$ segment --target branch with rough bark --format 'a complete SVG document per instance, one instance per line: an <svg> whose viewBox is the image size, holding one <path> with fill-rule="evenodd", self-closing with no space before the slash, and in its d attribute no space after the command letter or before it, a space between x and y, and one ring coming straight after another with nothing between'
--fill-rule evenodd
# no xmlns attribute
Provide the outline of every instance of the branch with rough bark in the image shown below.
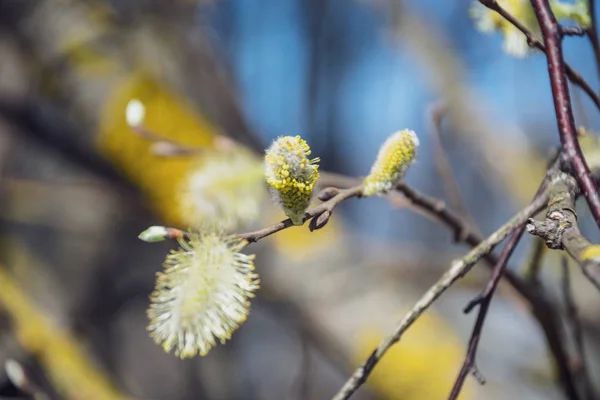
<svg viewBox="0 0 600 400"><path fill-rule="evenodd" d="M581 232L578 225L577 214L575 210L575 202L580 192L576 180L566 172L556 172L551 178L549 190L549 207L544 221L538 221L531 219L527 225L527 231L532 234L541 237L549 248L554 249L564 250L578 263L586 277L600 290L600 246L591 243Z"/></svg>
<svg viewBox="0 0 600 400"><path fill-rule="evenodd" d="M435 300L455 282L469 272L476 262L492 251L492 249L512 232L527 221L533 215L540 211L547 204L547 194L544 190L532 203L512 218L504 225L468 253L464 257L453 262L449 270L431 287L402 319L391 334L380 342L379 346L374 350L366 361L358 368L335 396L334 400L348 399L367 379L375 367L391 346L400 340L402 336L415 321L432 305Z"/></svg>
<svg viewBox="0 0 600 400"><path fill-rule="evenodd" d="M530 0L539 23L546 48L546 55L549 74L560 138L563 148L563 161L573 169L574 175L598 226L600 226L600 196L596 185L592 178L590 170L580 148L566 77L565 61L562 50L562 40L565 32L556 19L547 0Z"/></svg>

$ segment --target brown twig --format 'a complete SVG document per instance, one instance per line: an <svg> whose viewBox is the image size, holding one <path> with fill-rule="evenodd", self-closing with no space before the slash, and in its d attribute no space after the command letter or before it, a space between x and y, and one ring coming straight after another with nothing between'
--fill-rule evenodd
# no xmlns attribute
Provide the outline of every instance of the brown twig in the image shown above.
<svg viewBox="0 0 600 400"><path fill-rule="evenodd" d="M594 389L591 382L586 363L583 338L583 333L581 323L579 319L578 312L571 290L570 277L567 258L563 255L562 260L562 287L566 311L566 318L572 332L578 357L577 364L578 368L576 370L580 378L586 400L592 400L597 399Z"/></svg>
<svg viewBox="0 0 600 400"><path fill-rule="evenodd" d="M493 276L488 283L484 294L478 296L476 300L470 302L463 312L468 313L477 303L480 307L468 345L466 356L458 376L449 396L450 400L456 400L468 375L471 372L480 384L485 384L485 379L477 367L476 358L478 346L484 324L494 291L502 275L502 273L508 261L521 238L523 231L522 227L518 227L512 235L504 249L497 264L493 267Z"/></svg>
<svg viewBox="0 0 600 400"><path fill-rule="evenodd" d="M555 312L555 307L544 293L541 286L535 282L525 281L508 268L503 275L508 282L528 303L530 309L542 328L549 348L555 359L558 370L558 376L563 388L567 393L573 385L573 377L568 365L568 356L563 341L561 324ZM454 213L446 207L443 201L425 195L408 186L402 184L397 187L412 203L416 207L420 208L434 217L441 223L455 232L455 240L474 247L480 244L485 238L469 230L468 226ZM498 264L498 260L492 253L488 253L484 257L490 267Z"/></svg>
<svg viewBox="0 0 600 400"><path fill-rule="evenodd" d="M548 347L555 359L558 371L558 377L563 387L567 388L573 385L573 378L568 366L568 358L562 335L561 324L555 311L555 306L544 293L542 287L536 282L530 282L522 279L509 268L504 273L504 278L520 295L528 303L527 307L531 310L533 315L537 320L544 333ZM413 208L445 226L454 232L454 240L473 247L477 246L486 239L482 236L472 231L459 215L448 208L442 200L424 194L401 182L396 188L398 193L404 196ZM335 174L328 173L324 180L325 184L335 186L348 187L357 183L357 179ZM496 256L491 252L483 256L491 268L499 262ZM390 198L388 193L388 199L393 202L395 199Z"/></svg>
<svg viewBox="0 0 600 400"><path fill-rule="evenodd" d="M432 143L434 150L434 162L437 172L441 179L444 190L450 201L452 207L472 223L472 219L468 214L461 195L456 178L451 167L449 159L443 145L442 136L442 121L448 112L448 106L444 103L436 103L429 109L429 119L431 123Z"/></svg>
<svg viewBox="0 0 600 400"><path fill-rule="evenodd" d="M310 225L311 230L320 229L327 223L334 209L340 204L346 200L355 197L361 197L362 193L363 185L361 184L350 188L341 190L332 198L309 210L305 213L304 222L315 219L316 223ZM286 219L269 227L246 233L235 235L238 237L252 243L256 242L261 239L294 225L290 219Z"/></svg>
<svg viewBox="0 0 600 400"><path fill-rule="evenodd" d="M595 12L595 0L588 0L588 10L591 20L590 26L586 29L586 33L591 44L595 59L596 67L599 80L600 78L600 43L598 37L598 29L597 20Z"/></svg>
<svg viewBox="0 0 600 400"><path fill-rule="evenodd" d="M453 262L449 270L431 287L402 319L391 334L380 342L379 346L374 350L368 358L352 375L334 397L334 400L348 399L366 380L372 371L391 346L399 341L404 332L428 309L435 300L457 280L463 276L474 266L477 261L492 251L495 246L505 238L518 226L524 224L527 219L527 215L533 215L541 210L547 204L547 194L543 193L538 198L477 246L462 258Z"/></svg>
<svg viewBox="0 0 600 400"><path fill-rule="evenodd" d="M206 152L206 148L195 147L183 144L157 132L150 130L142 124L129 127L139 137L152 143L149 152L155 156L166 157L193 157ZM211 148L220 151L228 151L240 145L235 141L223 135L219 135L214 138Z"/></svg>
<svg viewBox="0 0 600 400"><path fill-rule="evenodd" d="M481 4L490 9L495 11L508 21L525 35L530 46L534 47L547 54L547 49L543 42L538 38L532 32L501 6L500 6L496 0L479 0ZM565 72L570 81L575 85L579 86L590 98L600 110L600 96L596 93L585 79L575 70L568 64L564 63Z"/></svg>
<svg viewBox="0 0 600 400"><path fill-rule="evenodd" d="M350 198L362 196L363 185L362 184L346 189L339 190L332 198L308 210L305 214L303 222L311 221L310 227L311 231L324 227L327 223L332 214L333 210L339 205ZM295 226L289 218L267 227L254 231L235 235L237 238L245 240L249 243L254 243L266 237L293 226ZM175 228L166 228L167 232L164 238L168 240L185 238L189 237L189 233Z"/></svg>
<svg viewBox="0 0 600 400"><path fill-rule="evenodd" d="M485 379L478 369L476 362L476 358L478 346L486 316L494 294L506 268L508 262L519 242L525 230L525 224L522 224L516 228L502 252L498 261L493 268L491 276L486 287L483 292L474 299L465 307L464 312L469 313L475 306L479 305L479 310L469 342L467 353L461 369L449 396L449 400L453 400L457 399L468 374L472 373L479 383L484 384ZM541 195L545 192L547 183L545 179L535 196L533 202Z"/></svg>
<svg viewBox="0 0 600 400"><path fill-rule="evenodd" d="M544 242L540 237L534 239L533 246L532 244L531 254L524 273L524 276L527 281L533 284L539 283L539 274L541 269L542 263L543 258L547 248L544 243Z"/></svg>
<svg viewBox="0 0 600 400"><path fill-rule="evenodd" d="M552 175L549 191L550 203L544 222L531 219L527 225L527 231L531 234L542 237L548 247L554 249L564 249L580 266L583 272L594 285L600 290L600 246L592 244L579 230L575 208L575 201L579 193L579 188L574 178L569 174L562 172L557 172Z"/></svg>
<svg viewBox="0 0 600 400"><path fill-rule="evenodd" d="M551 85L560 138L563 148L562 157L566 164L572 167L577 182L580 187L598 226L600 226L600 196L597 188L579 145L566 77L565 63L562 51L562 40L564 33L551 10L548 0L531 0L542 34L547 49L546 54Z"/></svg>

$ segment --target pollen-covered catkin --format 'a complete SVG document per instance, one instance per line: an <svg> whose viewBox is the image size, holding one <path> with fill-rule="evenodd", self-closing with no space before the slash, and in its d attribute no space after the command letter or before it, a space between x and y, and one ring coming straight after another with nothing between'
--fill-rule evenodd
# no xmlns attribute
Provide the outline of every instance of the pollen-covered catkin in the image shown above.
<svg viewBox="0 0 600 400"><path fill-rule="evenodd" d="M313 188L319 176L318 169L319 158L308 159L311 152L309 146L300 136L284 136L276 139L266 151L265 160L265 177L274 199L282 208L284 212L292 221L296 225L302 225L304 214L310 203Z"/></svg>
<svg viewBox="0 0 600 400"><path fill-rule="evenodd" d="M381 147L378 153L377 158L371 169L370 174L365 178L363 192L363 196L370 196L378 194L385 194L404 178L406 172L416 158L416 152L419 145L419 141L417 136L413 130L403 130L395 133L387 139Z"/></svg>

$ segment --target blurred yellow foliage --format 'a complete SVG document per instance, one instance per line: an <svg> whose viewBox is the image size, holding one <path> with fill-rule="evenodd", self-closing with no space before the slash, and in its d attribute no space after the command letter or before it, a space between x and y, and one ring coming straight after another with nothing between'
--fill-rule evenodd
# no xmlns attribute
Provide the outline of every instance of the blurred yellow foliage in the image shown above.
<svg viewBox="0 0 600 400"><path fill-rule="evenodd" d="M109 382L100 370L89 361L90 359L74 338L51 321L36 307L19 287L4 267L0 265L0 299L1 305L12 318L19 341L26 350L37 357L59 394L66 399L107 400L126 399Z"/></svg>
<svg viewBox="0 0 600 400"><path fill-rule="evenodd" d="M127 124L125 118L126 105L132 98L140 99L146 108L145 125L150 129L184 145L195 147L209 147L218 133L217 129L204 118L196 114L178 97L151 79L141 74L133 74L117 84L106 100L105 107L101 113L98 141L99 149L131 178L150 200L157 211L171 224L186 225L186 220L180 215L180 209L175 202L176 195L184 175L192 166L195 160L190 157L178 157L168 158L155 156L149 151L150 142L135 135Z"/></svg>
<svg viewBox="0 0 600 400"><path fill-rule="evenodd" d="M298 263L316 259L321 254L326 250L334 248L340 244L341 234L341 227L339 221L335 218L331 218L325 227L313 232L309 230L307 224L300 227L292 227L282 231L273 236L272 242L277 251L288 257L294 262ZM278 208L273 205L269 214L268 220L273 223L280 221L287 218ZM313 201L311 207L315 205Z"/></svg>
<svg viewBox="0 0 600 400"><path fill-rule="evenodd" d="M444 399L448 396L464 359L465 351L464 347L455 335L451 327L439 316L431 311L421 316L405 334L399 343L395 344L386 354L373 371L367 382L378 395L388 399L414 400L435 399ZM361 332L357 344L357 351L354 356L355 362L362 363L371 353L388 332L369 327ZM472 398L470 384L468 379L458 399L465 400Z"/></svg>

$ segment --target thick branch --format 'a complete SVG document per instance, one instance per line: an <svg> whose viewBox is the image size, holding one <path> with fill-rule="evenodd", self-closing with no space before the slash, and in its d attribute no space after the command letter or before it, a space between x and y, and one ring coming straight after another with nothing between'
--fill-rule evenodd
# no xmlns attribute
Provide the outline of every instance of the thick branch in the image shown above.
<svg viewBox="0 0 600 400"><path fill-rule="evenodd" d="M600 226L600 197L595 183L592 178L590 170L583 156L578 140L568 87L565 77L566 72L564 59L562 51L562 33L561 28L551 10L548 0L531 0L532 5L539 23L547 50L546 54L553 97L561 142L563 146L563 160L572 167L577 181L589 206L598 226Z"/></svg>
<svg viewBox="0 0 600 400"><path fill-rule="evenodd" d="M575 208L575 201L579 193L579 189L576 181L570 174L559 172L552 177L549 189L549 207L544 221L530 220L527 227L529 233L543 238L550 249L564 249L581 267L584 273L600 291L600 246L592 244L588 239L583 236L578 226Z"/></svg>
<svg viewBox="0 0 600 400"><path fill-rule="evenodd" d="M510 220L504 225L462 258L453 262L450 268L425 294L405 316L399 323L392 334L385 338L362 365L358 368L335 396L334 400L348 399L366 380L374 368L391 346L400 340L402 335L437 298L457 280L463 276L486 254L492 251L495 246L510 234L516 227L522 225L531 216L537 213L547 204L547 194L542 192L542 195Z"/></svg>

